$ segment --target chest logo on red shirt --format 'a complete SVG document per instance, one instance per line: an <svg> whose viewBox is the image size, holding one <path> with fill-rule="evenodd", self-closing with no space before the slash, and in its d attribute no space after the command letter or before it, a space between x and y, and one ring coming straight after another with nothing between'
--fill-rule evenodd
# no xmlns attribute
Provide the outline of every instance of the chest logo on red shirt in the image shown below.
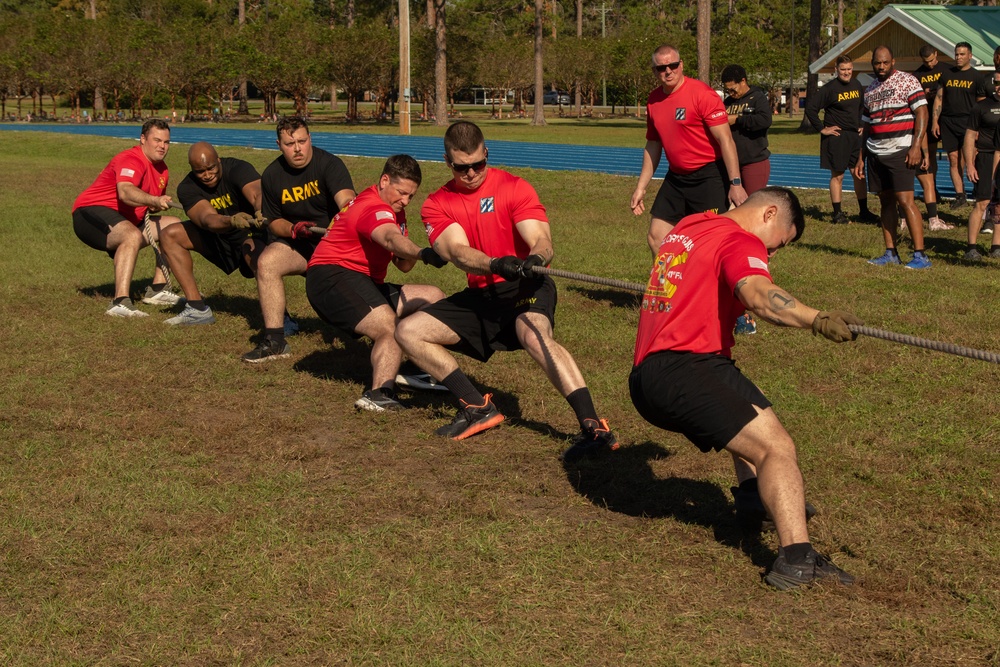
<svg viewBox="0 0 1000 667"><path fill-rule="evenodd" d="M495 211L494 197L485 197L480 199L480 213L483 214L487 213L491 213Z"/></svg>
<svg viewBox="0 0 1000 667"><path fill-rule="evenodd" d="M682 107L675 108L675 120L682 121L686 119L686 108Z"/></svg>

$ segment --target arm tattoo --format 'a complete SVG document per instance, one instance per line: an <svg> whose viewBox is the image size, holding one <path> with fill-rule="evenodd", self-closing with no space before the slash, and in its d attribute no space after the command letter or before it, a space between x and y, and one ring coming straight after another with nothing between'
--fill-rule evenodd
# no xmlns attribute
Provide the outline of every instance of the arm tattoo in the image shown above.
<svg viewBox="0 0 1000 667"><path fill-rule="evenodd" d="M738 295L741 289L747 284L748 278L743 278L738 281L734 288L734 295Z"/></svg>
<svg viewBox="0 0 1000 667"><path fill-rule="evenodd" d="M768 291L768 297L769 303L773 311L777 312L789 309L795 308L796 304L795 299L785 291L776 289Z"/></svg>

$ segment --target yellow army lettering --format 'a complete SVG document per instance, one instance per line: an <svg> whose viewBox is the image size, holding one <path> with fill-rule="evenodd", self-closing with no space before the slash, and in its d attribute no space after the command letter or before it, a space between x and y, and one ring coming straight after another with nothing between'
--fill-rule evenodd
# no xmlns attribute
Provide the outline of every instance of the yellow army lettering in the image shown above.
<svg viewBox="0 0 1000 667"><path fill-rule="evenodd" d="M282 190L281 204L302 201L316 195L320 194L320 190L318 184L318 180L314 180L300 187L294 187Z"/></svg>
<svg viewBox="0 0 1000 667"><path fill-rule="evenodd" d="M947 87L962 88L972 88L973 82L971 81L962 81L953 79L949 79L946 85Z"/></svg>
<svg viewBox="0 0 1000 667"><path fill-rule="evenodd" d="M860 98L860 91L848 91L843 93L838 94L838 98L837 101L840 102L847 100L858 99Z"/></svg>
<svg viewBox="0 0 1000 667"><path fill-rule="evenodd" d="M225 195L211 199L210 203L215 210L219 211L225 209L233 204L230 194L225 194Z"/></svg>

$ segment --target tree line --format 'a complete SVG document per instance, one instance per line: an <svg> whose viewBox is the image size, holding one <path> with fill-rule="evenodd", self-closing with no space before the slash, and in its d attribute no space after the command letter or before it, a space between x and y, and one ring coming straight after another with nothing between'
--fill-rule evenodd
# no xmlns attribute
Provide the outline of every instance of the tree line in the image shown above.
<svg viewBox="0 0 1000 667"><path fill-rule="evenodd" d="M267 114L274 113L279 95L293 100L298 111L305 114L308 98L320 90L338 89L346 95L346 118L358 120L357 101L367 92L382 111L394 100L399 82L398 2L391 0L0 0L0 111L6 118L9 104L16 103L18 117L26 103L35 114L68 103L77 115L89 107L96 113L138 116L168 107L192 114L230 102L246 113L245 92L249 82L261 93ZM535 94L536 58L540 58L545 85L573 93L572 113L583 114L607 93L607 104L638 108L656 82L650 71L650 55L659 43L670 42L680 49L688 75L697 76L697 8L686 0L415 0L410 3L411 87L415 104L423 105L425 115L443 120L461 89L476 85L501 97L515 90L514 109L523 108ZM779 89L806 70L810 13L819 5L823 22L852 30L882 7L880 0L851 3L811 0L717 0L712 3L710 79L729 63L743 64L752 83L768 90Z"/></svg>

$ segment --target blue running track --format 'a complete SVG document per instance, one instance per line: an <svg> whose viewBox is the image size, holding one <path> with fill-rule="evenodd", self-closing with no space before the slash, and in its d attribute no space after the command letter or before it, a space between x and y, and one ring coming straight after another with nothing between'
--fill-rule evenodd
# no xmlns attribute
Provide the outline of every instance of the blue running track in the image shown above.
<svg viewBox="0 0 1000 667"><path fill-rule="evenodd" d="M574 170L637 177L642 165L642 147L628 148L488 140L491 163L498 166L525 167L549 170ZM443 162L443 144L441 138L379 134L344 134L312 129L313 144L337 155L380 158L400 153L406 153L421 161ZM820 168L818 155L798 155L772 154L770 185L828 190L829 172ZM187 144L206 141L218 146L235 146L277 151L274 131L229 129L191 128L174 125L171 130L173 142ZM1 123L0 130L58 132L82 135L95 135L131 139L138 139L138 125L102 125L17 124ZM955 195L946 171L944 177L938 179L940 195L950 197ZM666 161L662 160L654 177L662 179L666 172ZM852 178L845 174L844 190L852 190ZM917 184L917 195L922 192Z"/></svg>

